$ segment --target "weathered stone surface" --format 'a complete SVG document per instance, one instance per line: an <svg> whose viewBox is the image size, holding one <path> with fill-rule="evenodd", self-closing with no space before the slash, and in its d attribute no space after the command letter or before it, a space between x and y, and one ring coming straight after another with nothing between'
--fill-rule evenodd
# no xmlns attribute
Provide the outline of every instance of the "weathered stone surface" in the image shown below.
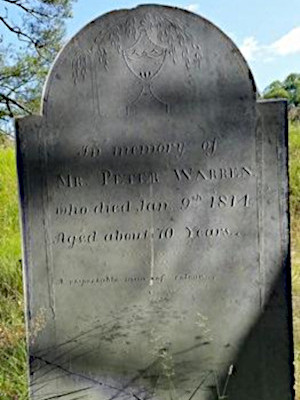
<svg viewBox="0 0 300 400"><path fill-rule="evenodd" d="M26 289L29 333L31 395L34 400L55 398L100 400L117 399L281 400L293 398L291 317L290 298L286 124L286 105L283 101L256 104L256 90L250 71L235 45L213 25L198 16L181 10L159 6L143 6L136 9L120 11L104 15L84 28L61 52L51 72L45 89L42 115L17 120L18 156L23 227Z"/></svg>

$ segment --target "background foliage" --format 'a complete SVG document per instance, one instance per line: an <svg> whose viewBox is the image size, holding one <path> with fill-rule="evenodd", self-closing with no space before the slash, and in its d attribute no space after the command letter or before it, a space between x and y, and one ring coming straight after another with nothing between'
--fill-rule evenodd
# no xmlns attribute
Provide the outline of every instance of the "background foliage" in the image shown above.
<svg viewBox="0 0 300 400"><path fill-rule="evenodd" d="M42 87L49 68L61 45L64 35L64 20L71 16L71 4L73 0L0 0L0 31L1 35L0 56L0 133L12 134L11 118L17 115L29 114L38 111Z"/></svg>
<svg viewBox="0 0 300 400"><path fill-rule="evenodd" d="M267 99L278 98L283 98L288 101L289 109L289 116L291 121L300 121L300 73L292 73L287 76L285 80L281 82L281 81L277 80L273 82L264 90L263 94L263 98Z"/></svg>

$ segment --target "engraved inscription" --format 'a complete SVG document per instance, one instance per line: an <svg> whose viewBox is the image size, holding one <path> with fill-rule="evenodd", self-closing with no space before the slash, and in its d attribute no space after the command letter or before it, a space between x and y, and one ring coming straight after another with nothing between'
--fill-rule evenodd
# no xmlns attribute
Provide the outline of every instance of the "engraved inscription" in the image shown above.
<svg viewBox="0 0 300 400"><path fill-rule="evenodd" d="M149 277L138 275L126 276L121 278L115 275L107 275L103 276L100 276L88 278L87 277L69 278L59 278L56 284L59 286L67 285L70 287L82 287L80 288L95 286L106 286L116 284L135 284L144 283L149 284ZM203 283L208 281L213 282L217 280L217 277L213 275L200 274L194 273L183 273L185 272L171 276L164 274L150 277L150 281L160 284L165 283L168 281L173 280L178 284L183 283L192 283L194 282Z"/></svg>
<svg viewBox="0 0 300 400"><path fill-rule="evenodd" d="M113 232L105 234L104 239L107 242L121 242L136 241L145 240L149 238L150 236L150 232L147 228L146 230L137 232L122 232L118 230L116 230Z"/></svg>
<svg viewBox="0 0 300 400"><path fill-rule="evenodd" d="M85 145L79 150L78 155L78 156L82 157L86 157L95 158L100 156L102 152L102 148L96 145Z"/></svg>
<svg viewBox="0 0 300 400"><path fill-rule="evenodd" d="M187 197L182 198L177 205L173 204L168 201L141 199L134 201L127 200L119 203L110 203L102 201L96 204L90 206L82 205L78 205L73 203L65 204L61 204L55 207L55 215L63 217L78 217L85 216L89 214L98 215L125 214L132 213L162 213L168 210L177 209L185 211L191 208L201 207L202 209L213 208L219 209L228 208L247 208L251 207L251 199L249 194L229 194L202 195L198 193Z"/></svg>
<svg viewBox="0 0 300 400"><path fill-rule="evenodd" d="M125 201L127 202L116 204L107 204L104 202L102 202L97 205L93 208L94 213L97 214L109 214L122 213L126 213L130 212L132 208L132 203L129 201Z"/></svg>
<svg viewBox="0 0 300 400"><path fill-rule="evenodd" d="M165 228L157 228L156 230L148 229L136 232L123 232L117 229L113 232L105 234L104 238L105 242L126 242L146 240L152 238L156 238L160 240L167 240L173 238L174 234L174 229L171 227L167 227Z"/></svg>
<svg viewBox="0 0 300 400"><path fill-rule="evenodd" d="M213 228L189 227L184 228L186 229L187 237L192 239L197 238L228 238L231 236L236 236L240 237L241 236L240 232L233 231L229 228L222 228L224 227L217 228Z"/></svg>
<svg viewBox="0 0 300 400"><path fill-rule="evenodd" d="M100 181L103 186L110 185L124 185L147 184L154 184L159 183L159 176L157 172L141 172L137 173L125 174L115 173L110 170L105 170L100 172Z"/></svg>
<svg viewBox="0 0 300 400"><path fill-rule="evenodd" d="M178 232L171 226L167 226L162 228L158 227L154 229L153 228L149 228L133 231L125 231L118 229L112 231L104 234L100 240L102 240L106 243L125 243L143 241L152 239L159 240L169 240L173 238L177 235L183 239L186 238L190 239L199 238L205 239L209 238L213 239L224 238L230 239L236 237L241 237L241 233L239 231L226 227L201 227L193 226L195 227L186 226L184 230L180 229ZM95 244L99 239L99 235L97 231L89 233L68 234L65 232L59 232L55 237L53 244L56 245L63 245L71 250L75 247Z"/></svg>
<svg viewBox="0 0 300 400"><path fill-rule="evenodd" d="M179 157L181 157L184 151L185 145L183 142L175 142L173 143L168 143L148 144L144 144L128 146L114 146L113 151L113 155L119 157L131 155L135 156L139 156L157 154L175 154Z"/></svg>
<svg viewBox="0 0 300 400"><path fill-rule="evenodd" d="M205 155L211 157L209 156L213 156L216 152L217 148L217 139L215 138L211 140L207 140L202 143L202 148Z"/></svg>
<svg viewBox="0 0 300 400"><path fill-rule="evenodd" d="M169 239L173 238L174 234L174 229L171 227L166 227L168 228L158 229L159 233L159 234L158 238L161 239Z"/></svg>
<svg viewBox="0 0 300 400"><path fill-rule="evenodd" d="M82 278L72 279L66 280L62 278L60 279L59 284L62 285L67 283L70 285L68 286L81 287L86 286L97 285L114 284L119 282L119 278L114 276L106 276L104 277L100 277L88 279L86 278Z"/></svg>
<svg viewBox="0 0 300 400"><path fill-rule="evenodd" d="M96 242L97 234L96 230L94 232L87 234L84 233L75 235L69 235L64 232L61 232L55 237L54 244L61 244L66 245L66 246L71 249L75 247L73 246L84 245L88 245Z"/></svg>
<svg viewBox="0 0 300 400"><path fill-rule="evenodd" d="M140 208L139 208L136 210L141 212L144 211L148 211L157 212L166 211L168 207L168 203L166 202L150 202L143 200L141 200L140 204Z"/></svg>
<svg viewBox="0 0 300 400"><path fill-rule="evenodd" d="M62 175L57 176L57 185L59 188L63 187L72 188L76 188L84 186L84 181L82 177L77 176L73 176L70 174L64 176Z"/></svg>
<svg viewBox="0 0 300 400"><path fill-rule="evenodd" d="M196 194L189 197L186 197L181 200L181 210L185 210L189 208L190 207L199 205L203 199L201 195L200 194Z"/></svg>
<svg viewBox="0 0 300 400"><path fill-rule="evenodd" d="M186 168L178 169L174 169L175 175L178 181L199 181L203 180L206 181L213 180L236 179L243 179L254 176L251 168L244 166L240 167L236 167L212 168L206 170L204 169L198 169L190 167Z"/></svg>
<svg viewBox="0 0 300 400"><path fill-rule="evenodd" d="M182 274L175 275L175 281L203 281L210 280L215 281L217 277L213 276L209 276L202 274L196 274L184 273Z"/></svg>
<svg viewBox="0 0 300 400"><path fill-rule="evenodd" d="M167 155L175 155L179 158L183 155L185 148L185 142L168 142L166 143L162 142L160 143L148 143L133 145L123 145L113 146L111 151L112 155L116 157L133 156L146 156L158 154ZM102 147L99 145L93 144L95 145L83 145L76 154L80 157L87 158L96 158L101 156L103 151ZM208 144L206 145L209 147L209 142L204 142ZM212 152L208 149L205 151Z"/></svg>
<svg viewBox="0 0 300 400"><path fill-rule="evenodd" d="M85 206L77 206L73 204L70 204L66 206L65 205L61 205L57 207L56 208L56 215L65 215L72 216L76 215L80 216L88 214L89 210L89 208Z"/></svg>
<svg viewBox="0 0 300 400"><path fill-rule="evenodd" d="M249 194L246 194L242 196L232 195L224 195L212 196L211 199L211 208L226 208L224 207L230 208L239 207L237 206L246 207L250 207L250 198Z"/></svg>
<svg viewBox="0 0 300 400"><path fill-rule="evenodd" d="M129 213L133 211L140 212L161 212L166 211L169 207L169 203L165 201L149 201L145 199L141 199L134 204L132 201L128 200L124 202L118 203L107 203L102 201L95 205L90 207L86 206L78 205L71 203L67 205L60 205L56 207L55 215L59 216L82 216L86 215L90 213L98 215L120 214L124 214Z"/></svg>
<svg viewBox="0 0 300 400"><path fill-rule="evenodd" d="M170 175L178 181L182 183L208 181L232 180L236 179L243 180L255 176L255 175L251 168L244 166L240 167L232 167L201 169L191 167L185 168L176 168L172 170L168 170L164 171L164 180L168 179L165 174ZM98 181L102 186L117 185L148 185L161 183L161 178L159 172L155 171L146 171L130 173L122 173L114 171L110 169L107 169L98 171ZM74 176L68 172L67 174L61 173L56 176L57 188L79 188L88 186L89 183L82 176ZM184 147L177 147L178 155L182 153ZM119 152L119 156L126 153Z"/></svg>

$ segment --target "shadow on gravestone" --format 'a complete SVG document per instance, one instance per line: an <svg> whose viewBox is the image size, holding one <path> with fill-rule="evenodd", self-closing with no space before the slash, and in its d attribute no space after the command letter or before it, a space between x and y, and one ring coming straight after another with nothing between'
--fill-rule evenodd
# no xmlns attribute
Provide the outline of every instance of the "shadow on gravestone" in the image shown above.
<svg viewBox="0 0 300 400"><path fill-rule="evenodd" d="M282 101L256 102L256 91L251 72L235 45L213 25L197 15L175 8L149 5L107 14L92 22L74 37L60 53L51 71L44 91L42 115L17 120L18 167L22 216L31 398L35 400L62 398L73 400L81 398L107 400L119 399L242 400L280 400L293 398L293 372L289 249L286 103Z"/></svg>

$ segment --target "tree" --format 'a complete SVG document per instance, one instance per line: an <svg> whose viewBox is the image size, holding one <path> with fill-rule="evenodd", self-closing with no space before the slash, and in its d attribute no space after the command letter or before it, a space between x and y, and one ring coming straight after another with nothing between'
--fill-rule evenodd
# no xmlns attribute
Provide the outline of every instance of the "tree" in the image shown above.
<svg viewBox="0 0 300 400"><path fill-rule="evenodd" d="M29 114L38 111L42 87L49 68L62 44L64 34L65 20L71 16L71 7L73 0L0 0L0 6L5 11L0 13L0 33L2 33L0 51L0 133L10 134L12 130L11 119L16 116Z"/></svg>
<svg viewBox="0 0 300 400"><path fill-rule="evenodd" d="M295 73L291 73L283 82L284 86L289 93L290 97L290 103L296 106L300 106L300 74Z"/></svg>
<svg viewBox="0 0 300 400"><path fill-rule="evenodd" d="M267 99L274 98L287 98L288 102L291 107L295 106L296 107L300 106L300 74L296 73L291 73L293 74L288 75L286 79L282 82L278 81L278 80L273 82L265 89L263 93L263 97Z"/></svg>

